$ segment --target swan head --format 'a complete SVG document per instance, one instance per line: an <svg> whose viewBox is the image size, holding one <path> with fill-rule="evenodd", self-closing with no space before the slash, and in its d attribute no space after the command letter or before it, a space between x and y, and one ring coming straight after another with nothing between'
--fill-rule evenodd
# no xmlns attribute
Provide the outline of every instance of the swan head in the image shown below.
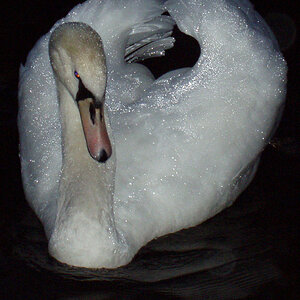
<svg viewBox="0 0 300 300"><path fill-rule="evenodd" d="M71 96L79 111L88 150L91 156L96 160L100 162L104 162L111 156L112 150L111 144L106 130L104 114L104 107L106 83L106 63L105 56L101 39L97 32L86 24L77 22L63 23L55 29L51 35L49 43L49 52L50 60L55 76L58 88L63 86Z"/></svg>

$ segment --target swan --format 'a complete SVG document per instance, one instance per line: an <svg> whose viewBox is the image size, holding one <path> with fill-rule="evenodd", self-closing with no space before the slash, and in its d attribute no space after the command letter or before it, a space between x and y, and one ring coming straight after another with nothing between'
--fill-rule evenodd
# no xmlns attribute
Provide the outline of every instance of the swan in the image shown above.
<svg viewBox="0 0 300 300"><path fill-rule="evenodd" d="M59 261L73 266L93 268L115 268L129 263L140 248L154 238L199 224L231 205L252 179L256 171L261 153L277 127L284 103L286 80L286 64L270 29L248 1L226 0L136 0L104 1L91 0L78 5L64 18L56 22L50 31L39 40L29 54L25 66L20 67L18 124L20 137L20 154L22 178L26 198L44 226L50 255ZM181 31L197 40L201 48L201 55L193 67L172 71L155 80L150 71L137 61L162 54L175 43L171 33L175 22Z"/></svg>

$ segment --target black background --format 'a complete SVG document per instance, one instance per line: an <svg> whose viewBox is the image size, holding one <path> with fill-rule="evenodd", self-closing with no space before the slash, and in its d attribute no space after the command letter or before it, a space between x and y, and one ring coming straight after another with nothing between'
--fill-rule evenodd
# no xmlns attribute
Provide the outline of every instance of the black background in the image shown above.
<svg viewBox="0 0 300 300"><path fill-rule="evenodd" d="M2 14L0 32L1 43L0 54L0 132L1 144L0 159L1 181L0 218L0 266L4 270L0 274L3 278L0 282L2 292L9 291L5 294L4 299L21 298L30 295L30 289L35 299L39 299L39 293L43 294L37 278L44 275L29 269L18 269L9 267L13 244L10 230L13 225L22 219L24 211L28 208L23 195L18 155L17 110L17 95L18 71L20 63L24 63L29 50L33 47L38 38L49 30L55 21L66 15L68 11L78 3L84 1L40 1L14 1L0 5ZM262 290L254 299L299 299L299 247L297 242L299 226L299 138L299 92L297 79L299 72L299 40L298 31L295 40L282 51L289 67L288 76L288 90L285 109L281 123L273 139L272 144L267 147L263 155L261 164L255 180L248 189L256 189L267 201L267 205L272 213L264 217L270 225L275 224L277 229L273 234L278 236L281 245L278 250L278 262L282 270L288 286L278 288L277 296L268 297L268 292ZM192 66L198 58L199 48L196 42L189 38L191 50L189 53L183 50L182 43L187 37L176 32L177 40L174 49L169 51L170 58L166 61L162 59L153 60L146 63L156 76L160 75L172 69L185 66ZM257 0L252 2L259 13L271 23L271 13L278 13L287 15L294 24L294 30L298 30L297 0L269 0L261 1ZM285 36L289 36L289 31L284 24L273 29ZM180 57L182 62L180 66L176 65L176 57ZM72 283L67 287L71 289Z"/></svg>

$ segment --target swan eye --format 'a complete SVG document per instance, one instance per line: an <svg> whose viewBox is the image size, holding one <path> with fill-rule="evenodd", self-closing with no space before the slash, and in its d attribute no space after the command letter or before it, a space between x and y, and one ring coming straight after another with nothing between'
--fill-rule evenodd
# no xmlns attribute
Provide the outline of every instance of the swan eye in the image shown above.
<svg viewBox="0 0 300 300"><path fill-rule="evenodd" d="M74 73L75 77L79 79L80 77L80 76L77 71L74 71Z"/></svg>

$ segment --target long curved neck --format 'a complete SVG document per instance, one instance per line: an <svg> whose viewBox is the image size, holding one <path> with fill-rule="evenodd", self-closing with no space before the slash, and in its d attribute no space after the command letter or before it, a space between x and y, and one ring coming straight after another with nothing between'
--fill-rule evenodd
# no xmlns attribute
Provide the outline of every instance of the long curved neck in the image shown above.
<svg viewBox="0 0 300 300"><path fill-rule="evenodd" d="M60 109L60 117L62 132L62 167L59 185L59 196L57 200L57 214L54 228L49 240L49 253L60 261L77 266L91 267L120 266L119 260L123 257L119 252L126 242L119 243L122 238L118 233L114 222L113 200L115 164L115 155L111 148L105 127L105 122L110 132L109 123L103 109L106 78L105 56L98 53L102 49L100 37L87 25L72 23L57 28L52 35L49 47L49 53L55 77ZM105 154L106 163L99 163L104 160L93 154L93 146L102 146ZM78 86L78 78L84 78L86 86ZM88 39L89 45L85 48L83 36ZM101 137L93 133L101 129ZM95 104L101 104L101 108ZM73 78L73 73L77 78Z"/></svg>
<svg viewBox="0 0 300 300"><path fill-rule="evenodd" d="M114 154L105 164L97 162L89 155L82 130L81 121L76 106L73 99L62 85L58 83L58 92L60 103L61 120L62 126L63 160L62 171L60 180L57 216L53 232L49 240L49 251L52 256L61 261L72 265L89 267L102 266L108 266L114 264L110 261L119 256L114 252L118 245L118 234L115 227L113 207L114 173Z"/></svg>
<svg viewBox="0 0 300 300"><path fill-rule="evenodd" d="M87 148L85 138L82 127L81 119L76 104L69 93L63 85L57 82L58 94L60 105L62 132L62 148L63 162L60 186L60 197L58 203L58 216L64 213L65 209L71 206L82 214L86 214L86 218L90 218L100 210L106 211L113 216L113 205L114 173L114 156L105 164L95 161L90 155Z"/></svg>

